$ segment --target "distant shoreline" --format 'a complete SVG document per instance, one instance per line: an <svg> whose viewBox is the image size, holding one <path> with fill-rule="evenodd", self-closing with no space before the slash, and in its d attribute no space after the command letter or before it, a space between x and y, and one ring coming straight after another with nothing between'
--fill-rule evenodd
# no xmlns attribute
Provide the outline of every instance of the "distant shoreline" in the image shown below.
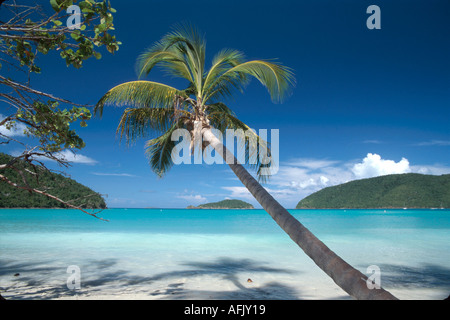
<svg viewBox="0 0 450 320"><path fill-rule="evenodd" d="M197 207L193 208L175 208L163 207L159 208L155 207L147 208L148 207L137 208L129 207L131 208L119 207L112 208L104 208L100 209L96 208L84 208L90 210L103 210L120 209L157 210L196 210L194 209L203 210L260 210L264 211L264 208L201 208ZM450 210L450 208L406 208L397 207L393 208L288 208L285 210ZM0 207L0 210L27 209L35 209L68 210L78 210L73 208L61 208L57 207L53 208L43 207L14 207L10 208L4 207Z"/></svg>
<svg viewBox="0 0 450 320"><path fill-rule="evenodd" d="M235 210L240 209L254 209L254 206L244 201L236 199L226 199L221 201L202 204L197 206L193 205L188 205L187 209L229 209Z"/></svg>
<svg viewBox="0 0 450 320"><path fill-rule="evenodd" d="M445 210L450 209L450 208L446 208L426 207L380 207L376 208L294 208L294 210Z"/></svg>
<svg viewBox="0 0 450 320"><path fill-rule="evenodd" d="M191 209L210 210L253 210L256 208L222 208L204 207L188 207L184 209L186 209L193 210ZM263 210L262 208L261 210Z"/></svg>
<svg viewBox="0 0 450 320"><path fill-rule="evenodd" d="M70 208L52 207L0 207L0 211L2 209L59 209L63 210L67 209L74 210L80 210L75 208ZM105 210L110 208L81 208L84 210ZM123 209L125 208L121 208L119 209Z"/></svg>

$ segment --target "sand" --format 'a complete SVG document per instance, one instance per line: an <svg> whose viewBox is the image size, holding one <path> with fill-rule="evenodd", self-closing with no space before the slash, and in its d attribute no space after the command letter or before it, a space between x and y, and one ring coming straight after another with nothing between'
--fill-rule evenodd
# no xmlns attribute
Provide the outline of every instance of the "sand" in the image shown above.
<svg viewBox="0 0 450 320"><path fill-rule="evenodd" d="M188 268L176 271L169 268L167 272L144 274L134 274L120 269L116 267L105 267L103 272L97 275L87 274L80 278L80 289L68 289L66 276L62 277L55 277L50 273L46 273L43 267L38 275L35 268L32 273L25 272L18 275L2 276L0 286L2 295L5 299L16 300L161 300L346 300L353 299L338 287L321 270L312 270L297 273L259 272L243 269L239 271L215 270L203 270ZM400 299L414 299L437 300L446 298L449 294L444 290L437 290L433 288L411 288L399 286L386 288Z"/></svg>

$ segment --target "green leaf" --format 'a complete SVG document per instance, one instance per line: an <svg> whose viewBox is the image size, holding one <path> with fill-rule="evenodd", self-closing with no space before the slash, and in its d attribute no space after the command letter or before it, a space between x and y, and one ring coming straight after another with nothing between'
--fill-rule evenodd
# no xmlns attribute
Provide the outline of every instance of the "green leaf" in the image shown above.
<svg viewBox="0 0 450 320"><path fill-rule="evenodd" d="M102 55L98 52L93 52L94 57L99 60L100 58L101 60Z"/></svg>
<svg viewBox="0 0 450 320"><path fill-rule="evenodd" d="M55 11L58 12L60 11L60 7L58 3L57 4L57 0L50 0L50 4Z"/></svg>
<svg viewBox="0 0 450 320"><path fill-rule="evenodd" d="M97 26L96 29L96 33L100 33L106 31L107 27L105 24L101 24Z"/></svg>
<svg viewBox="0 0 450 320"><path fill-rule="evenodd" d="M99 113L101 116L104 105L127 106L157 108L169 108L173 106L177 95L182 95L184 93L170 86L155 82L147 81L131 81L118 85L107 92L100 100L95 107L94 111Z"/></svg>
<svg viewBox="0 0 450 320"><path fill-rule="evenodd" d="M74 32L70 34L72 35L71 36L73 39L78 41L81 37L82 39L82 36L78 33Z"/></svg>
<svg viewBox="0 0 450 320"><path fill-rule="evenodd" d="M176 122L167 132L160 136L154 139L147 141L145 145L145 152L148 158L150 166L155 173L160 177L164 176L169 170L173 165L173 162L171 157L171 153L175 146L175 142L171 140L172 133L181 126Z"/></svg>

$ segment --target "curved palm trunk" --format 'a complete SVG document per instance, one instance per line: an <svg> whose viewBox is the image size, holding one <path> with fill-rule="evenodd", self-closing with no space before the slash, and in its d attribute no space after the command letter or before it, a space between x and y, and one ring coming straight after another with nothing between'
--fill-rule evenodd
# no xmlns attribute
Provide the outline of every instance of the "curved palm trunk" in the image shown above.
<svg viewBox="0 0 450 320"><path fill-rule="evenodd" d="M247 188L264 209L275 221L291 238L325 273L333 279L336 284L354 298L367 300L380 299L392 300L397 298L387 291L383 289L368 289L366 282L367 277L347 263L330 249L296 219L269 194L248 172L234 157L234 164L229 164L230 167L240 180ZM202 131L204 141L208 141L215 150L223 155L224 159L229 152L212 132L209 128L204 128Z"/></svg>

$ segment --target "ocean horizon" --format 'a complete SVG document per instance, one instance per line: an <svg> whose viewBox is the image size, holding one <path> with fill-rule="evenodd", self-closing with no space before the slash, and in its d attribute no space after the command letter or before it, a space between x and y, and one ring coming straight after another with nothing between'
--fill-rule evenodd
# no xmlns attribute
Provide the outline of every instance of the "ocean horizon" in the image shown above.
<svg viewBox="0 0 450 320"><path fill-rule="evenodd" d="M215 209L114 208L103 210L98 216L110 221L99 220L73 209L0 209L0 294L7 299L279 299L287 300L306 299L350 299L281 229L263 209L219 210ZM445 299L450 293L450 209L372 209L368 210L348 209L289 209L291 213L331 249L364 274L371 275L370 266L379 267L381 286L401 299ZM70 285L77 282L79 286L75 287ZM76 273L79 277L73 280Z"/></svg>

